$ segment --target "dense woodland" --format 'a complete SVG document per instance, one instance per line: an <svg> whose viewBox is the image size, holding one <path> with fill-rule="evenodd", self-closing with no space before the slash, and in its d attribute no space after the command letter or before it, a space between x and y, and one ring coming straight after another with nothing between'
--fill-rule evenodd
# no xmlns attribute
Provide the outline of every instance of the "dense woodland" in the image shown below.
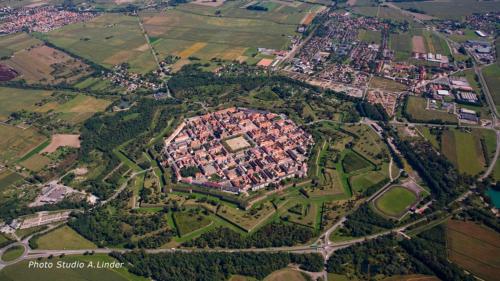
<svg viewBox="0 0 500 281"><path fill-rule="evenodd" d="M302 269L315 272L323 270L323 260L321 256L316 254L263 253L217 253L213 252L199 253L173 253L147 254L143 252L130 252L125 254L117 253L110 254L121 262L124 262L132 273L159 281L201 281L226 280L232 275L236 274L255 277L261 279L273 272L292 264L299 264Z"/></svg>
<svg viewBox="0 0 500 281"><path fill-rule="evenodd" d="M228 228L221 227L209 232L203 234L199 237L191 241L182 244L187 247L193 247L206 248L204 247L214 248L218 247L223 248L250 248L254 247L259 248L272 247L291 246L305 243L314 237L314 233L312 229L306 227L298 226L294 224L276 223L272 223L264 226L254 233L246 237Z"/></svg>
<svg viewBox="0 0 500 281"><path fill-rule="evenodd" d="M341 230L343 235L351 236L356 237L364 236L376 233L378 231L385 229L389 229L395 227L395 223L390 220L386 219L379 215L374 212L370 207L368 203L365 203L352 213L347 216L347 220L344 224L344 226Z"/></svg>

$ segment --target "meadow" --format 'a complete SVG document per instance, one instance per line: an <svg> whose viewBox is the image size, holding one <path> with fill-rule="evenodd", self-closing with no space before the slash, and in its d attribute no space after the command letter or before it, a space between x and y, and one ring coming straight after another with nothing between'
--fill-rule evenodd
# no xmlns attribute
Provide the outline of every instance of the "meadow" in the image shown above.
<svg viewBox="0 0 500 281"><path fill-rule="evenodd" d="M11 113L18 111L22 109L29 111L33 111L37 108L35 103L39 102L45 98L49 97L54 92L43 90L35 90L3 87L0 87L0 120L6 120Z"/></svg>
<svg viewBox="0 0 500 281"><path fill-rule="evenodd" d="M497 251L500 247L500 235L494 231L486 227L473 222L469 222L450 220L447 224L447 237L448 257L460 266L472 272L485 280L497 280L499 269L500 271L500 258Z"/></svg>
<svg viewBox="0 0 500 281"><path fill-rule="evenodd" d="M2 191L4 190L11 185L16 183L22 180L23 178L18 174L14 172L12 172L8 170L3 170L1 171L0 172L0 191Z"/></svg>
<svg viewBox="0 0 500 281"><path fill-rule="evenodd" d="M35 242L39 249L54 250L60 250L89 249L97 248L96 245L84 238L71 228L65 225L65 226L57 228L54 230L48 232L39 237L31 238L36 240Z"/></svg>
<svg viewBox="0 0 500 281"><path fill-rule="evenodd" d="M31 36L26 33L17 33L0 37L0 58L6 58L12 56L14 53L31 47L42 43L40 40L32 38Z"/></svg>
<svg viewBox="0 0 500 281"><path fill-rule="evenodd" d="M97 112L104 111L111 102L107 100L102 99L98 99L91 96L81 95L76 95L74 98L63 104L58 106L55 110L55 112L60 113L62 119L74 124L82 122Z"/></svg>
<svg viewBox="0 0 500 281"><path fill-rule="evenodd" d="M499 108L500 110L500 64L496 63L488 66L483 69L482 72L484 78L486 82L491 95L498 110Z"/></svg>
<svg viewBox="0 0 500 281"><path fill-rule="evenodd" d="M173 217L175 222L176 228L178 231L179 236L184 236L190 233L207 226L211 224L212 222L209 217L199 212L194 209L190 209L190 210L182 212L174 212Z"/></svg>
<svg viewBox="0 0 500 281"><path fill-rule="evenodd" d="M55 84L64 82L65 83L70 84L82 77L90 74L91 72L89 66L77 59L75 59L63 52L44 45L40 45L33 48L23 50L16 52L14 56L3 62L12 67L21 75L18 79L23 79L28 83Z"/></svg>
<svg viewBox="0 0 500 281"><path fill-rule="evenodd" d="M23 280L24 281L47 281L60 280L83 281L97 281L101 280L114 281L147 281L148 279L129 273L125 267L117 269L100 269L96 270L95 268L85 267L82 269L59 269L54 265L52 269L41 270L27 267L29 262L26 260L7 267L0 271L0 280L9 281ZM46 259L42 259L42 262L45 261L56 263L58 261L63 261L68 262L79 261L87 263L92 262L94 266L99 262L112 262L116 261L115 259L103 254L95 254L93 255L86 255L68 256L61 258L58 257L51 260Z"/></svg>
<svg viewBox="0 0 500 281"><path fill-rule="evenodd" d="M250 232L260 225L274 214L275 214L275 209L270 202L264 202L266 203L259 204L246 211L224 205L219 208L217 215L245 231Z"/></svg>
<svg viewBox="0 0 500 281"><path fill-rule="evenodd" d="M393 217L400 217L407 209L410 206L416 202L417 198L416 194L404 187L398 186L392 187L382 195L373 202L377 210L388 216Z"/></svg>
<svg viewBox="0 0 500 281"><path fill-rule="evenodd" d="M0 140L0 160L1 160L7 163L11 163L21 157L46 140L46 137L40 134L33 128L23 129L16 127L0 124L0 135L3 136Z"/></svg>
<svg viewBox="0 0 500 281"><path fill-rule="evenodd" d="M24 247L20 246L21 245L17 245L9 248L4 252L1 258L3 262L4 261L7 262L15 260L21 256L24 252Z"/></svg>

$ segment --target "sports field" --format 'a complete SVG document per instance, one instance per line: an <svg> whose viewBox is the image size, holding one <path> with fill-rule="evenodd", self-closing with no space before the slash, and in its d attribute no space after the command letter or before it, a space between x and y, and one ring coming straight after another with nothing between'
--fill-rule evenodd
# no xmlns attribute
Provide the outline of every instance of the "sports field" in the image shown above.
<svg viewBox="0 0 500 281"><path fill-rule="evenodd" d="M494 231L488 228L469 221L468 222L451 220L447 224L447 237L448 255L451 260L467 270L472 272L485 280L498 280L498 273L500 270L500 257L498 254L500 247L500 235Z"/></svg>
<svg viewBox="0 0 500 281"><path fill-rule="evenodd" d="M49 97L52 93L52 91L23 89L16 88L0 87L0 121L7 119L10 114L19 110L23 109L28 111L36 109L35 103L39 102L44 98Z"/></svg>
<svg viewBox="0 0 500 281"><path fill-rule="evenodd" d="M19 280L28 281L50 281L57 280L80 281L98 281L102 280L113 281L147 281L148 279L131 274L125 267L118 269L100 269L85 267L82 269L57 269L55 263L53 268L43 270L31 268L28 265L29 261L26 260L7 267L0 271L0 280L9 281L15 281ZM56 257L51 260L43 259L42 262L45 261L56 263L59 261L71 262L78 261L84 262L87 266L88 262L92 262L95 268L97 262L114 262L116 260L106 255L98 254L93 255L67 256L62 258Z"/></svg>
<svg viewBox="0 0 500 281"><path fill-rule="evenodd" d="M135 17L118 14L105 14L87 22L68 25L42 35L55 45L106 67L111 67L115 65L127 62L130 66L131 72L145 73L155 69L156 66L153 57L142 32L139 25L139 19Z"/></svg>
<svg viewBox="0 0 500 281"><path fill-rule="evenodd" d="M428 15L438 17L444 19L460 19L465 17L474 13L500 11L500 6L498 1L486 1L464 0L442 1L437 0L433 1L419 1L404 3L396 3L396 5L404 9L413 8L423 11Z"/></svg>
<svg viewBox="0 0 500 281"><path fill-rule="evenodd" d="M46 137L38 133L35 129L31 128L27 129L21 129L16 127L0 124L0 136L2 136L0 139L0 159L8 163L12 162L17 159L21 157L46 140Z"/></svg>
<svg viewBox="0 0 500 281"><path fill-rule="evenodd" d="M96 245L84 238L71 228L67 226L63 226L47 233L35 239L39 249L54 250L58 250L62 249L66 250L81 249L90 249L97 248Z"/></svg>
<svg viewBox="0 0 500 281"><path fill-rule="evenodd" d="M375 200L374 204L377 210L381 211L382 213L392 217L400 217L407 209L409 207L416 202L417 196L413 192L406 188L401 186L393 186L385 193Z"/></svg>

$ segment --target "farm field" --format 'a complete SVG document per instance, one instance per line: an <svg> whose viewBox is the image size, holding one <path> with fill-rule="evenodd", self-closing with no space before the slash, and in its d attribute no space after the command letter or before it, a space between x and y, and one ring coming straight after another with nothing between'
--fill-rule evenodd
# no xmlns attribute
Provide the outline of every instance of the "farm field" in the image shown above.
<svg viewBox="0 0 500 281"><path fill-rule="evenodd" d="M398 10L390 7L378 6L364 6L360 7L353 7L353 13L354 13L366 16L374 17L378 17L384 19L389 19L397 21L407 21L411 22L412 18Z"/></svg>
<svg viewBox="0 0 500 281"><path fill-rule="evenodd" d="M51 84L65 83L70 84L74 82L78 79L91 73L89 66L77 59L73 58L65 53L47 46L45 45L40 45L33 48L16 52L15 55L4 63L14 68L17 72L21 74L18 79L23 79L28 83Z"/></svg>
<svg viewBox="0 0 500 281"><path fill-rule="evenodd" d="M130 66L130 71L140 73L146 73L152 70L156 67L153 57L140 28L138 18L119 14L106 14L84 23L77 23L65 26L61 28L42 35L46 39L57 46L106 67L110 68L118 64L127 62Z"/></svg>
<svg viewBox="0 0 500 281"><path fill-rule="evenodd" d="M406 105L406 113L413 119L419 122L427 122L435 120L440 120L447 123L453 123L453 124L457 123L457 119L455 115L443 111L431 110L426 110L426 104L427 102L425 98L417 97L413 96L409 96L408 101Z"/></svg>
<svg viewBox="0 0 500 281"><path fill-rule="evenodd" d="M486 81L489 90L492 97L497 108L498 109L500 109L500 64L496 63L489 66L485 67L482 71L483 76Z"/></svg>
<svg viewBox="0 0 500 281"><path fill-rule="evenodd" d="M479 173L485 169L486 163L485 156L482 149L481 138L485 139L486 150L488 158L493 157L495 146L495 138L493 133L482 130L475 130L471 132L465 132L454 129L450 129L444 132L443 132L441 145L443 154L457 167L460 172L475 175Z"/></svg>
<svg viewBox="0 0 500 281"><path fill-rule="evenodd" d="M281 10L292 9L292 11L283 14L283 17L278 17L274 10L266 12L250 12L246 9L234 6L244 3L242 1L233 1L224 4L220 10L222 16L214 17L215 10L213 8L190 4L182 5L175 9L160 13L142 13L141 17L148 34L154 39L153 46L156 51L160 53L160 58L169 55L176 55L185 60L190 57L194 57L204 60L215 58L227 60L237 60L241 61L252 60L253 56L249 51L258 48L269 48L281 50L286 48L289 43L289 36L295 35L296 26L307 11L316 7L309 4L299 4L307 6L305 10L301 10L299 17L294 21L288 22L290 16L296 8L286 6Z"/></svg>
<svg viewBox="0 0 500 281"><path fill-rule="evenodd" d="M40 90L22 89L16 88L0 87L0 120L6 120L11 113L18 111L22 109L29 111L37 108L35 104L45 98L49 97L52 93L52 91Z"/></svg>
<svg viewBox="0 0 500 281"><path fill-rule="evenodd" d="M116 281L146 281L146 278L134 275L128 271L125 267L118 269L96 269L84 267L83 269L57 269L55 265L52 269L41 270L27 267L29 262L26 260L7 267L0 271L0 280L11 281L19 280L28 281L47 281L60 280L83 281L97 281L101 280ZM113 258L102 254L96 254L92 255L87 255L69 256L62 258L54 258L52 262L56 262L60 260L67 262L80 261L87 263L91 261L95 265L99 262L110 262L117 261ZM41 261L49 261L48 259L44 259Z"/></svg>
<svg viewBox="0 0 500 281"><path fill-rule="evenodd" d="M406 86L405 85L398 82L392 80L374 76L370 81L369 87L372 88L381 89L386 91L395 92L400 92L406 90Z"/></svg>
<svg viewBox="0 0 500 281"><path fill-rule="evenodd" d="M31 36L26 33L18 33L14 34L0 37L0 58L7 58L13 55L15 52L23 50L42 43L40 40L32 38Z"/></svg>
<svg viewBox="0 0 500 281"><path fill-rule="evenodd" d="M0 160L9 163L21 157L43 142L45 141L46 137L38 133L35 129L31 128L27 129L21 129L16 127L4 125L0 124L0 135L5 136L0 139Z"/></svg>
<svg viewBox="0 0 500 281"><path fill-rule="evenodd" d="M35 239L39 249L54 250L65 249L63 250L86 249L90 249L97 248L96 245L79 235L78 233L68 226L63 226L47 233Z"/></svg>
<svg viewBox="0 0 500 281"><path fill-rule="evenodd" d="M406 210L409 206L416 202L417 198L415 194L411 191L406 188L399 186L394 186L374 201L374 204L377 210L381 211L384 214L393 217L400 217Z"/></svg>
<svg viewBox="0 0 500 281"><path fill-rule="evenodd" d="M428 15L438 17L444 19L460 19L465 17L474 13L497 11L499 11L500 7L496 1L486 1L464 0L456 0L452 1L428 1L420 2L396 3L396 5L404 9L413 8L423 11Z"/></svg>
<svg viewBox="0 0 500 281"><path fill-rule="evenodd" d="M56 112L61 113L61 118L69 122L74 124L82 122L97 112L104 111L111 102L107 100L101 99L97 99L93 97L84 95L78 95L69 101L57 107Z"/></svg>
<svg viewBox="0 0 500 281"><path fill-rule="evenodd" d="M50 158L47 157L39 154L34 154L34 155L25 160L19 163L22 165L22 166L32 171L36 172L41 170L51 162Z"/></svg>
<svg viewBox="0 0 500 281"><path fill-rule="evenodd" d="M430 31L426 30L425 29L422 33L425 40L427 53L428 52L430 52L436 54L440 54L448 56L452 55L451 54L450 50L445 40L441 38L434 33Z"/></svg>
<svg viewBox="0 0 500 281"><path fill-rule="evenodd" d="M395 52L395 61L404 61L411 57L412 53L412 35L407 33L399 33L397 34L392 34L390 35L389 44L390 48L394 50Z"/></svg>
<svg viewBox="0 0 500 281"><path fill-rule="evenodd" d="M448 255L451 260L467 270L472 272L485 280L497 280L499 269L500 271L500 258L497 253L500 247L500 235L492 230L473 222L469 222L450 220L447 224L447 237Z"/></svg>

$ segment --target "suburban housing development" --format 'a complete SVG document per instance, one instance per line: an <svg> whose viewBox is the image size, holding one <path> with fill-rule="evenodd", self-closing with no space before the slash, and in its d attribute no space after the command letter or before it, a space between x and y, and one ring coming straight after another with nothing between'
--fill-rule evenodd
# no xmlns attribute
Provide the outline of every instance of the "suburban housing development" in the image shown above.
<svg viewBox="0 0 500 281"><path fill-rule="evenodd" d="M276 114L243 108L231 108L226 109L185 120L171 137L165 141L165 152L168 156L168 163L172 168L178 180L183 182L197 184L220 189L231 192L237 192L260 189L288 177L304 177L307 173L307 166L308 152L314 142L311 135L306 133L292 121Z"/></svg>

